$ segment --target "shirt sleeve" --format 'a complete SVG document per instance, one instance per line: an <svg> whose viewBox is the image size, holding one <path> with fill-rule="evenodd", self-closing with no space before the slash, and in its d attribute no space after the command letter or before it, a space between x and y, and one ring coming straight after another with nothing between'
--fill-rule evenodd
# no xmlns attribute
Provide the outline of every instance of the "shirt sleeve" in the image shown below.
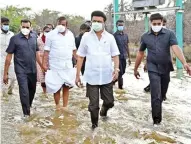
<svg viewBox="0 0 191 144"><path fill-rule="evenodd" d="M141 36L140 48L139 51L145 51L146 49L146 45L143 39L143 36Z"/></svg>
<svg viewBox="0 0 191 144"><path fill-rule="evenodd" d="M6 50L7 53L9 54L13 54L15 51L16 46L15 43L15 37L11 37L8 47Z"/></svg>
<svg viewBox="0 0 191 144"><path fill-rule="evenodd" d="M52 39L51 41L50 36L46 36L45 40L45 44L44 49L46 51L50 51L52 43Z"/></svg>
<svg viewBox="0 0 191 144"><path fill-rule="evenodd" d="M77 55L81 56L82 57L86 57L87 53L86 39L86 36L82 36L82 37L79 48L78 47Z"/></svg>
<svg viewBox="0 0 191 144"><path fill-rule="evenodd" d="M119 55L120 53L115 39L113 35L112 34L111 46L110 44L111 48L111 55L112 57L115 56Z"/></svg>
<svg viewBox="0 0 191 144"><path fill-rule="evenodd" d="M178 45L177 39L174 33L174 32L171 31L170 36L170 46L177 45Z"/></svg>

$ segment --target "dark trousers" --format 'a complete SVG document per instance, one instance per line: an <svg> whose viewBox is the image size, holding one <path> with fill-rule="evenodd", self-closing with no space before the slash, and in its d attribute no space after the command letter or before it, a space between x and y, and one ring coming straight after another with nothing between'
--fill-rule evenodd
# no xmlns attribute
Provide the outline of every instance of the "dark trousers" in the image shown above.
<svg viewBox="0 0 191 144"><path fill-rule="evenodd" d="M16 74L19 86L19 91L20 97L23 113L25 115L30 115L30 108L32 105L32 104L36 90L36 87L37 77L36 73L31 73L27 74L21 73L18 74L18 73Z"/></svg>
<svg viewBox="0 0 191 144"><path fill-rule="evenodd" d="M113 87L113 83L108 83L110 84L100 85L93 85L87 84L87 97L89 97L89 103L88 110L90 111L91 115L91 117L98 120L99 114L99 94L101 94L101 98L103 101L103 106L108 109L113 107L114 105Z"/></svg>
<svg viewBox="0 0 191 144"><path fill-rule="evenodd" d="M125 74L126 66L127 62L126 64L126 59L119 59L119 66L120 70L118 78L118 86L121 90L123 87L123 80L122 76Z"/></svg>
<svg viewBox="0 0 191 144"><path fill-rule="evenodd" d="M166 95L168 88L168 87L170 80L170 72L166 74L160 74L153 72L148 72L150 81L151 95L151 99L152 115L153 121L155 122L157 118L158 123L159 122L163 121L162 120L162 103L163 99Z"/></svg>

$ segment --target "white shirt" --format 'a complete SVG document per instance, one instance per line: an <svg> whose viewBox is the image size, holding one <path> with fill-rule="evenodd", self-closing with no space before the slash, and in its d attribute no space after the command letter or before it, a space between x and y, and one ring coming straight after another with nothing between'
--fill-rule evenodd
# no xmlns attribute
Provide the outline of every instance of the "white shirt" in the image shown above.
<svg viewBox="0 0 191 144"><path fill-rule="evenodd" d="M50 69L61 70L71 68L73 68L72 60L73 50L75 50L76 49L75 44L75 39L73 33L69 30L67 30L65 35L63 35L60 33L59 33L57 29L55 29L53 30L47 34L45 44L44 50L49 51L50 51L49 56L49 63Z"/></svg>
<svg viewBox="0 0 191 144"><path fill-rule="evenodd" d="M7 56L6 50L9 44L10 40L10 38L15 34L13 32L9 31L6 33L4 33L1 29L0 32L1 33L0 36L0 42L1 54L2 62L5 62L6 54Z"/></svg>
<svg viewBox="0 0 191 144"><path fill-rule="evenodd" d="M103 85L112 82L112 71L113 73L112 61L111 57L116 56L120 54L114 37L114 36L104 30L103 32L100 41L93 30L92 31L85 33L82 38L77 54L78 55L82 57L86 57L86 64L85 69L84 78L87 83L91 85Z"/></svg>

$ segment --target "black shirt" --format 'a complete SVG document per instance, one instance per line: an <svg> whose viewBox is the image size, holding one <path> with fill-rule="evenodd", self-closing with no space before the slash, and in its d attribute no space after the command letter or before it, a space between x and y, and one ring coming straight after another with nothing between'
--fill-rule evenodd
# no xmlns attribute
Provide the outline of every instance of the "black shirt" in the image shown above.
<svg viewBox="0 0 191 144"><path fill-rule="evenodd" d="M9 45L6 51L6 52L10 54L14 54L14 60L15 72L18 73L36 73L36 52L40 50L39 49L37 45L37 36L33 33L31 32L28 39L21 33L19 33L11 38L10 41Z"/></svg>
<svg viewBox="0 0 191 144"><path fill-rule="evenodd" d="M152 31L144 33L142 37L141 38L141 44L139 52L140 51L145 51L146 47L148 49L147 64L148 71L157 72L155 73L163 74L167 73L173 70L173 67L171 59L170 48L173 45L178 45L177 39L175 35L171 30L163 28L159 33L158 35L155 35Z"/></svg>

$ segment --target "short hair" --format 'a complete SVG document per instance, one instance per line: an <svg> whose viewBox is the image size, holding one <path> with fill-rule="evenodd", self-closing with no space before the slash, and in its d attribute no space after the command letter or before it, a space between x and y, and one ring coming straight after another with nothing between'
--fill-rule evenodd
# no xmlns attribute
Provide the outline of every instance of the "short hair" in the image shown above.
<svg viewBox="0 0 191 144"><path fill-rule="evenodd" d="M1 23L8 22L9 22L9 19L5 17L1 17Z"/></svg>
<svg viewBox="0 0 191 144"><path fill-rule="evenodd" d="M167 23L167 20L164 16L163 19L163 23Z"/></svg>
<svg viewBox="0 0 191 144"><path fill-rule="evenodd" d="M106 15L101 11L93 11L91 15L91 20L93 17L94 16L98 16L103 18L105 23L106 19L107 21Z"/></svg>
<svg viewBox="0 0 191 144"><path fill-rule="evenodd" d="M67 24L67 20L66 17L62 16L58 18L57 21L58 22L60 23L61 21L66 20L66 24Z"/></svg>
<svg viewBox="0 0 191 144"><path fill-rule="evenodd" d="M124 23L124 21L122 20L117 20L116 25L119 23Z"/></svg>
<svg viewBox="0 0 191 144"><path fill-rule="evenodd" d="M84 25L83 23L80 27L80 30L90 30L90 26L84 23Z"/></svg>
<svg viewBox="0 0 191 144"><path fill-rule="evenodd" d="M22 24L23 23L30 23L30 27L31 25L32 24L30 20L26 19L22 19L20 23Z"/></svg>
<svg viewBox="0 0 191 144"><path fill-rule="evenodd" d="M48 28L50 29L47 25L43 27L43 31Z"/></svg>
<svg viewBox="0 0 191 144"><path fill-rule="evenodd" d="M52 29L54 28L53 24L46 24L46 26L51 25Z"/></svg>
<svg viewBox="0 0 191 144"><path fill-rule="evenodd" d="M150 21L152 22L154 20L159 20L163 21L163 16L159 13L155 13L157 14L152 14L150 17Z"/></svg>

